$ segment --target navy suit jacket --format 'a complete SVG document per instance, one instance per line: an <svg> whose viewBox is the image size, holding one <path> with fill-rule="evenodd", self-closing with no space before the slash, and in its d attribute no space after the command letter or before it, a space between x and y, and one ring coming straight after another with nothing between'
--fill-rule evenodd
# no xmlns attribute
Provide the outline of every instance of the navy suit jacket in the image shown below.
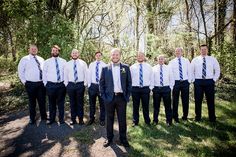
<svg viewBox="0 0 236 157"><path fill-rule="evenodd" d="M109 65L103 68L102 71L99 84L100 86L100 90L101 96L104 101L105 105L106 104L110 103L113 99L114 93L114 88L112 70L112 64L109 64ZM127 64L120 63L120 74L121 86L123 91L123 95L127 103L129 100L131 90L131 86L132 86L130 70Z"/></svg>

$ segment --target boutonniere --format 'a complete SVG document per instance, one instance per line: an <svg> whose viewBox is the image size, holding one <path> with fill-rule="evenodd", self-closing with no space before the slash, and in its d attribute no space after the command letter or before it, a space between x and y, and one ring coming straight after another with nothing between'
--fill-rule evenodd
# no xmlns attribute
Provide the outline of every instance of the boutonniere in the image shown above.
<svg viewBox="0 0 236 157"><path fill-rule="evenodd" d="M124 74L126 73L126 71L124 67L121 68L121 73Z"/></svg>

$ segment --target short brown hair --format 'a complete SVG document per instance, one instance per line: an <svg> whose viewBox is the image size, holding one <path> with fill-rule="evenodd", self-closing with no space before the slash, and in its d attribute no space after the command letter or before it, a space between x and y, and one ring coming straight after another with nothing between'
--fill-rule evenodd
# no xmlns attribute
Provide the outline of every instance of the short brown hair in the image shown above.
<svg viewBox="0 0 236 157"><path fill-rule="evenodd" d="M209 47L205 44L200 45L200 49L202 47L207 47L207 48Z"/></svg>
<svg viewBox="0 0 236 157"><path fill-rule="evenodd" d="M57 50L59 51L62 49L57 45L53 45L52 49L53 48L59 49Z"/></svg>
<svg viewBox="0 0 236 157"><path fill-rule="evenodd" d="M100 51L96 51L95 54L96 55L100 53L102 56L102 52Z"/></svg>

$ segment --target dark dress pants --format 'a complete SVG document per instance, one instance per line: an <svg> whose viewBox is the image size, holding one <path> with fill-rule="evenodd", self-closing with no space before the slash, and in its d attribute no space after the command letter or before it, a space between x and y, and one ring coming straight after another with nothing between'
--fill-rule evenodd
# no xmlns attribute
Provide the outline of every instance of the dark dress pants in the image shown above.
<svg viewBox="0 0 236 157"><path fill-rule="evenodd" d="M44 120L47 118L46 109L46 91L44 85L42 81L38 82L34 82L26 81L25 86L26 91L28 96L29 101L29 105L30 119L33 121L35 121L36 111L36 102L38 102L38 104L40 112L41 119L45 119Z"/></svg>
<svg viewBox="0 0 236 157"><path fill-rule="evenodd" d="M149 87L141 87L143 88L137 87L132 87L132 92L133 108L133 123L137 125L139 122L139 112L140 100L142 104L142 105L144 120L146 124L150 124L149 109L149 105L150 91Z"/></svg>
<svg viewBox="0 0 236 157"><path fill-rule="evenodd" d="M213 79L196 79L194 83L194 88L195 106L195 111L196 117L194 118L198 121L200 121L202 117L201 115L202 107L203 95L205 94L207 102L208 112L209 120L213 122L216 120L215 111L215 83Z"/></svg>
<svg viewBox="0 0 236 157"><path fill-rule="evenodd" d="M65 86L63 82L59 83L47 82L46 87L46 89L48 97L49 103L49 112L50 122L54 122L55 120L57 108L58 106L59 116L59 122L64 122L64 106L65 100L66 90Z"/></svg>
<svg viewBox="0 0 236 157"><path fill-rule="evenodd" d="M77 115L80 120L83 120L84 112L84 95L85 89L84 82L72 83L74 82L69 82L66 88L67 88L67 92L69 96L70 102L71 118L72 121L76 121L76 117Z"/></svg>
<svg viewBox="0 0 236 157"><path fill-rule="evenodd" d="M106 111L106 125L107 135L108 141L112 141L113 137L114 137L113 130L114 121L115 111L117 112L117 116L119 125L119 129L120 141L123 142L127 141L126 130L127 132L126 114L126 110L127 102L126 102L124 97L122 93L119 95L114 95L113 99L110 103L106 104L105 103Z"/></svg>
<svg viewBox="0 0 236 157"><path fill-rule="evenodd" d="M161 87L154 87L153 92L153 97L154 111L153 120L154 122L158 122L158 118L160 109L160 104L162 97L163 99L165 109L166 121L168 123L172 123L172 117L171 100L171 90L169 86L165 86Z"/></svg>
<svg viewBox="0 0 236 157"><path fill-rule="evenodd" d="M96 107L96 98L98 98L100 107L100 115L99 120L101 121L105 121L105 108L103 100L100 95L99 89L99 85L98 84L94 84L92 83L88 90L89 98L89 103L90 107L89 105L90 111L90 119L95 119Z"/></svg>

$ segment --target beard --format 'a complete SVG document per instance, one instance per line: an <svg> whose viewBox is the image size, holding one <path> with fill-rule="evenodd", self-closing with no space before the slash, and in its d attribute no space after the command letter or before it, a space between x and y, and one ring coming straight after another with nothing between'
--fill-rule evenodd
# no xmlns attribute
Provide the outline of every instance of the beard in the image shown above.
<svg viewBox="0 0 236 157"><path fill-rule="evenodd" d="M71 57L73 60L77 60L79 57Z"/></svg>
<svg viewBox="0 0 236 157"><path fill-rule="evenodd" d="M58 57L59 55L60 54L56 54L52 53L51 55L54 57Z"/></svg>

